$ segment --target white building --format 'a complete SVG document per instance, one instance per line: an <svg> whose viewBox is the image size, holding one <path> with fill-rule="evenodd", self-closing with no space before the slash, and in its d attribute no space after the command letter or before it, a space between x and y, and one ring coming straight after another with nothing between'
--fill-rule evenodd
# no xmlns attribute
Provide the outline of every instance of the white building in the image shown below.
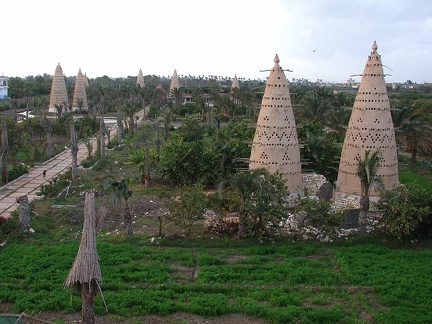
<svg viewBox="0 0 432 324"><path fill-rule="evenodd" d="M4 99L8 97L8 78L9 77L1 75L3 76L0 76L0 99Z"/></svg>

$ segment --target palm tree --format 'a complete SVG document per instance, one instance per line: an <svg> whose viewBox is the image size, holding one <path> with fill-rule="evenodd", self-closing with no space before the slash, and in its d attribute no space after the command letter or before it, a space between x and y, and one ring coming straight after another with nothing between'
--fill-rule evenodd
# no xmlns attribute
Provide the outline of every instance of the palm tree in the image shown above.
<svg viewBox="0 0 432 324"><path fill-rule="evenodd" d="M328 113L330 109L330 107L326 101L316 93L314 92L303 98L302 102L303 106L299 110L300 117L304 118L311 121L320 121L325 120Z"/></svg>
<svg viewBox="0 0 432 324"><path fill-rule="evenodd" d="M117 143L119 146L122 142L123 128L123 112L122 110L118 108L117 111L117 122L116 120L117 128Z"/></svg>
<svg viewBox="0 0 432 324"><path fill-rule="evenodd" d="M229 187L233 188L237 192L239 196L240 204L238 213L240 221L239 226L239 237L247 237L247 213L245 207L247 198L251 196L254 192L259 190L261 186L260 178L268 173L265 169L258 168L239 173L232 176L226 180L221 181L218 186L219 193L222 195L224 190Z"/></svg>
<svg viewBox="0 0 432 324"><path fill-rule="evenodd" d="M351 114L351 109L344 106L340 106L342 107L337 107L333 109L329 112L327 123L327 125L333 132L337 133L338 137L342 142L345 137L346 131L346 129L348 125Z"/></svg>
<svg viewBox="0 0 432 324"><path fill-rule="evenodd" d="M175 88L170 91L170 94L174 99L175 106L177 107L181 105L182 98L183 92L184 94L184 89L182 88Z"/></svg>
<svg viewBox="0 0 432 324"><path fill-rule="evenodd" d="M43 113L44 127L44 131L45 129L47 143L46 144L47 146L46 155L48 159L51 158L52 154L52 124L50 120L46 117L45 113Z"/></svg>
<svg viewBox="0 0 432 324"><path fill-rule="evenodd" d="M426 154L431 152L432 148L432 120L431 116L421 109L414 106L405 106L401 109L393 109L391 112L395 131L396 139L399 145L406 147L411 154L411 164L415 165L417 158L417 154L419 151Z"/></svg>
<svg viewBox="0 0 432 324"><path fill-rule="evenodd" d="M380 165L381 155L380 151L376 151L372 152L370 150L366 150L364 159L358 159L358 163L357 174L360 180L361 186L360 210L359 221L359 225L360 229L364 231L366 226L367 211L369 210L370 200L370 193L373 186L375 190L380 191L383 189L383 182L381 178L378 174L378 170Z"/></svg>
<svg viewBox="0 0 432 324"><path fill-rule="evenodd" d="M62 116L63 110L63 105L61 105L55 104L55 106L57 113L57 119L58 119Z"/></svg>
<svg viewBox="0 0 432 324"><path fill-rule="evenodd" d="M125 200L124 201L124 206L123 213L124 223L126 227L126 234L128 238L133 238L132 218L129 207L128 202L129 198L132 196L132 192L129 188L129 184L130 180L124 178L118 182L112 175L108 175L104 180L103 186L105 190L111 191L113 195L112 199L114 205L118 205L121 199Z"/></svg>
<svg viewBox="0 0 432 324"><path fill-rule="evenodd" d="M124 110L125 113L127 118L129 118L129 130L130 134L134 135L135 125L135 115L138 111L139 110L139 106L137 102L135 100L131 99L126 103Z"/></svg>
<svg viewBox="0 0 432 324"><path fill-rule="evenodd" d="M173 112L172 105L168 105L161 111L160 116L161 118L162 116L164 127L164 141L167 141L169 136L169 128L171 124L174 114Z"/></svg>

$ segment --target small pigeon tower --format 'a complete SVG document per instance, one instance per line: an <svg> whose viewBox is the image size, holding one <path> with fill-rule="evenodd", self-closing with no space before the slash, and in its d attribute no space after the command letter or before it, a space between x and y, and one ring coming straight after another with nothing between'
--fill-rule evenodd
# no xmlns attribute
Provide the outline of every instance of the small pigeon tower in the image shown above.
<svg viewBox="0 0 432 324"><path fill-rule="evenodd" d="M77 74L75 85L73 98L72 111L80 110L80 103L82 103L81 110L85 110L86 111L88 110L88 106L87 95L86 95L84 75L82 74L81 69L79 69L78 76Z"/></svg>
<svg viewBox="0 0 432 324"><path fill-rule="evenodd" d="M174 89L178 89L180 88L179 79L177 73L177 72L175 69L171 80L170 89L170 94Z"/></svg>
<svg viewBox="0 0 432 324"><path fill-rule="evenodd" d="M284 177L287 181L286 185L290 193L301 193L303 189L303 184L301 172L300 152L297 135L296 125L293 112L288 84L285 74L282 68L279 64L280 60L277 54L274 59L275 64L268 77L254 136L251 152L249 168L265 168L271 173L278 171L282 173Z"/></svg>
<svg viewBox="0 0 432 324"><path fill-rule="evenodd" d="M85 72L84 77L84 82L86 87L90 86L89 85L89 80Z"/></svg>
<svg viewBox="0 0 432 324"><path fill-rule="evenodd" d="M357 195L361 195L361 187L360 180L357 174L358 162L359 159L364 159L365 152L369 150L372 152L379 150L381 154L380 168L378 170L378 174L383 181L384 189L388 190L398 183L398 166L397 151L394 128L391 115L390 104L384 78L383 66L381 61L381 57L377 52L378 47L375 41L372 46L372 50L367 60L353 108L344 141L339 168L337 184L337 190L339 194ZM378 194L372 189L371 196L375 196Z"/></svg>
<svg viewBox="0 0 432 324"><path fill-rule="evenodd" d="M237 89L241 88L239 86L239 82L237 76L238 75L235 75L232 82L231 91L233 91L233 89L237 88Z"/></svg>
<svg viewBox="0 0 432 324"><path fill-rule="evenodd" d="M240 89L239 84L239 82L237 76L235 75L233 79L230 91L230 97L234 104L239 105L238 90Z"/></svg>
<svg viewBox="0 0 432 324"><path fill-rule="evenodd" d="M140 67L139 73L137 79L137 83L136 81L137 86L144 87L145 87L144 79L142 71L142 70Z"/></svg>
<svg viewBox="0 0 432 324"><path fill-rule="evenodd" d="M56 109L55 105L59 105L63 106L63 111L68 111L68 98L65 80L63 72L59 62L58 64L53 78L50 96L49 108L49 112L57 113L57 109ZM66 103L66 108L65 106Z"/></svg>

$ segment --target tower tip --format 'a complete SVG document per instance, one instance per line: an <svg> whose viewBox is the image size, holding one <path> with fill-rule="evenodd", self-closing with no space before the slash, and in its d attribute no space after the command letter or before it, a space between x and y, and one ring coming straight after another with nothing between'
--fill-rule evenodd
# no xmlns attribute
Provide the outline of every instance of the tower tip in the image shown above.
<svg viewBox="0 0 432 324"><path fill-rule="evenodd" d="M376 43L376 42L375 40L372 46L372 50L375 51L379 48L378 47Z"/></svg>
<svg viewBox="0 0 432 324"><path fill-rule="evenodd" d="M277 54L276 53L274 60L275 63L279 63L280 61L280 60Z"/></svg>

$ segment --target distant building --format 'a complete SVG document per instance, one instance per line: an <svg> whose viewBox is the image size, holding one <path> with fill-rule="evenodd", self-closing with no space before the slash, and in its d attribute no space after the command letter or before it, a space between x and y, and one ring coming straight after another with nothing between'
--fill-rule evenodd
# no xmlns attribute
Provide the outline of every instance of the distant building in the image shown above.
<svg viewBox="0 0 432 324"><path fill-rule="evenodd" d="M8 77L6 76L0 76L0 99L4 99L8 97Z"/></svg>

